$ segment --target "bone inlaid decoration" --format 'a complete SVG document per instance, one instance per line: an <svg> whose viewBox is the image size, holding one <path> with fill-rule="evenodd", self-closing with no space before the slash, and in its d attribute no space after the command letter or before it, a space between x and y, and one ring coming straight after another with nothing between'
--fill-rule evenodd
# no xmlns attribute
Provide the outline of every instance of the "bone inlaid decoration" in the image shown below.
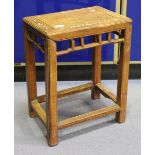
<svg viewBox="0 0 155 155"><path fill-rule="evenodd" d="M39 31L40 31L45 35L54 40L60 39L60 34L62 39L76 37L77 35L76 30L79 34L80 31L82 33L83 30L87 31L88 36L89 35L94 35L97 31L99 32L103 32L105 28L111 26L115 25L126 24L126 22L131 22L131 20L130 19L126 17L108 10L100 7L99 6L96 6L92 7L74 10L69 11L65 11L57 13L48 14L36 16L26 17L24 18L24 22L27 23ZM91 30L94 28L96 30L95 33ZM70 33L73 32L75 33Z"/></svg>

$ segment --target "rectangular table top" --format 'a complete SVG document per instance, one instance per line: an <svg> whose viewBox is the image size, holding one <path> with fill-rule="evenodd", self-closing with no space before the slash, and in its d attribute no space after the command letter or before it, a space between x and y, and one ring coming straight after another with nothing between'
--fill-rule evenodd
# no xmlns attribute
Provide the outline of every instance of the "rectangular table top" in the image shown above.
<svg viewBox="0 0 155 155"><path fill-rule="evenodd" d="M98 6L93 6L95 7L91 7L73 10L59 12L57 13L52 13L34 16L24 17L23 22L40 32L49 38L53 40L60 40L74 38L83 36L99 34L105 32L106 32L125 27L126 25L131 24L132 20L129 18L112 11L106 9Z"/></svg>

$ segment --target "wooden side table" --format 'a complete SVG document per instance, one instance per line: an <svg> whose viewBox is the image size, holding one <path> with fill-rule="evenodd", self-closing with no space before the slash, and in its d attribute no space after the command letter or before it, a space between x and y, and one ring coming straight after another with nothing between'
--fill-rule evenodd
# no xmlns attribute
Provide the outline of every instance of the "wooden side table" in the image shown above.
<svg viewBox="0 0 155 155"><path fill-rule="evenodd" d="M26 56L26 66L27 84L29 107L29 115L32 117L38 116L47 128L47 139L49 146L55 146L58 142L58 130L64 128L89 120L95 119L101 117L114 113L116 113L116 120L120 123L125 122L128 80L130 53L130 48L132 25L132 20L126 17L98 6L55 13L26 17L23 19L24 25L24 36ZM57 91L57 57L66 54L83 49L87 49L88 48L94 48L93 54L92 67L93 71L92 78L92 82L71 88L59 91ZM80 115L58 122L57 98L59 98L81 92L88 91L86 90L91 90L91 95L92 99L99 99L101 94L110 99L114 102L114 105ZM119 74L117 92L116 96L105 87L101 82L101 45L114 44L116 43L121 44L121 49L119 63ZM37 96L36 74L35 61L35 55L34 46L38 47L45 55L45 76L46 94L42 96ZM57 41L69 40L70 45L67 49L59 51L57 49ZM85 43L85 36L90 36L93 38L91 43ZM42 102L46 102L46 113L41 105ZM80 45L76 45L75 40L77 37L80 41ZM113 34L118 35L118 39L113 39ZM101 36L104 34L106 35L106 40Z"/></svg>

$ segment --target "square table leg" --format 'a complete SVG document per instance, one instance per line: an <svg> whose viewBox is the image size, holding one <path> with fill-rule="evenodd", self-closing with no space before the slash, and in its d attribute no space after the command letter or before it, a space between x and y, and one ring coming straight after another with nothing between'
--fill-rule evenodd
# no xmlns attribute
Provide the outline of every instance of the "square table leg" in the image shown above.
<svg viewBox="0 0 155 155"><path fill-rule="evenodd" d="M124 39L124 43L121 43L120 59L119 62L119 74L117 88L117 103L120 107L121 108L120 112L116 113L116 120L120 123L121 123L125 122L126 114L126 108L127 96L128 82L129 68L130 54L131 38L131 34L132 28L133 27L129 26L123 31Z"/></svg>
<svg viewBox="0 0 155 155"><path fill-rule="evenodd" d="M36 99L37 95L37 91L36 76L35 58L35 53L34 46L29 40L28 42L27 35L29 35L27 30L28 29L24 28L24 39L25 51L26 67L26 73L27 87L28 97L28 101L29 113L30 117L34 117L35 115L35 114L32 108L31 103L32 101Z"/></svg>
<svg viewBox="0 0 155 155"><path fill-rule="evenodd" d="M94 47L92 55L92 79L94 86L92 90L91 91L91 98L94 99L99 99L100 97L100 93L98 89L97 90L95 86L97 83L101 83L101 60L102 46L96 46L98 47ZM98 36L93 36L95 37L93 38L96 43L98 38L96 37Z"/></svg>
<svg viewBox="0 0 155 155"><path fill-rule="evenodd" d="M45 52L45 73L46 91L46 102L47 108L46 106L47 122L47 139L49 146L52 146L57 145L58 141L58 123L57 116L58 118L57 103L57 63L56 48L56 44L54 41L50 40L48 40L47 43L47 49Z"/></svg>

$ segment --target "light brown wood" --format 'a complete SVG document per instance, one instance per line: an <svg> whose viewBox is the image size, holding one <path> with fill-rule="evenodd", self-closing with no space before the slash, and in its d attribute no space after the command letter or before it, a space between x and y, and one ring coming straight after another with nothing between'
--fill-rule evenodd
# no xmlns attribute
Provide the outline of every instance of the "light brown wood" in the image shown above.
<svg viewBox="0 0 155 155"><path fill-rule="evenodd" d="M102 44L102 34L99 34L98 36L98 40L99 44Z"/></svg>
<svg viewBox="0 0 155 155"><path fill-rule="evenodd" d="M32 39L28 36L27 37L28 42L29 41L42 51L44 54L45 51L43 45L39 44L39 43Z"/></svg>
<svg viewBox="0 0 155 155"><path fill-rule="evenodd" d="M57 145L58 141L58 137L57 126L58 119L57 100L57 65L56 48L56 44L54 41L48 40L47 43L47 49L45 53L45 67L46 91L46 103L47 109L46 107L47 113L47 138L49 146L52 146Z"/></svg>
<svg viewBox="0 0 155 155"><path fill-rule="evenodd" d="M84 49L93 48L91 47L96 47L97 48L99 46L108 44L112 44L113 42L113 44L121 42L125 41L124 40L123 38L119 39L111 39L111 41L103 41L100 43L96 42L98 43L93 43L87 44L80 46L75 46L73 51L72 48L68 48L67 50L59 51L57 52L57 56L60 56L65 54L69 54L69 53Z"/></svg>
<svg viewBox="0 0 155 155"><path fill-rule="evenodd" d="M123 31L125 40L124 39L124 43L121 44L120 58L119 63L119 73L117 89L117 103L120 107L121 111L116 114L116 119L119 123L123 123L125 121L126 115L126 107L127 97L128 81L129 69L130 53L131 40L131 36L132 26L130 25L127 29Z"/></svg>
<svg viewBox="0 0 155 155"><path fill-rule="evenodd" d="M62 90L58 92L58 96L59 98L64 97L69 95L73 95L73 94L82 92L90 90L93 86L93 84L91 83L87 83L79 86L77 86L63 90Z"/></svg>
<svg viewBox="0 0 155 155"><path fill-rule="evenodd" d="M58 91L57 96L59 98L64 97L70 95L71 95L82 92L87 91L91 89L92 89L93 85L92 83L87 83L82 85L81 85L66 89ZM42 96L38 96L37 99L37 100L39 103L46 102L46 96L44 95L40 95Z"/></svg>
<svg viewBox="0 0 155 155"><path fill-rule="evenodd" d="M37 96L36 100L40 103L46 102L46 95L40 95L42 96Z"/></svg>
<svg viewBox="0 0 155 155"><path fill-rule="evenodd" d="M100 97L100 93L96 88L95 86L96 84L101 82L101 64L102 52L102 48L101 44L102 44L101 42L100 46L95 47L92 52L92 81L94 86L92 90L91 91L91 98L94 99L99 99ZM93 40L96 42L98 42L98 37L97 35L93 37Z"/></svg>
<svg viewBox="0 0 155 155"><path fill-rule="evenodd" d="M31 117L37 115L47 127L47 139L49 146L55 146L58 142L58 130L67 127L89 120L105 116L117 112L116 120L121 123L125 121L126 106L129 64L130 52L131 28L132 20L126 17L98 6L92 7L49 14L27 17L23 18L24 26L24 38L26 57L26 65L27 85L29 105L29 113ZM59 56L87 48L94 48L92 63L92 83L89 83L59 91L57 91L57 56ZM101 94L109 98L117 104L100 109L64 120L58 123L57 97L62 97L89 90L91 89L91 93L92 99L99 99ZM121 43L121 52L119 66L119 76L117 90L117 97L104 86L101 83L101 45ZM45 53L45 79L46 91L45 95L39 96L37 97L36 80L35 57L33 44L35 46ZM56 41L62 41L66 40L70 41L70 46L68 49L60 51L56 51ZM93 42L88 44L83 41L87 36L94 37ZM46 102L46 114L40 104L42 102ZM44 40L44 44L40 45L37 41L38 36L39 37ZM111 33L117 34L118 39L111 39ZM107 34L107 40L102 41L102 34ZM76 46L75 40L79 38L80 40L80 45Z"/></svg>
<svg viewBox="0 0 155 155"><path fill-rule="evenodd" d="M82 38L84 37L80 38L81 45L84 49L85 42L84 44L84 38Z"/></svg>
<svg viewBox="0 0 155 155"><path fill-rule="evenodd" d="M104 84L99 83L97 85L96 83L96 88L99 90L102 95L110 99L116 103L116 96L107 88L103 85Z"/></svg>
<svg viewBox="0 0 155 155"><path fill-rule="evenodd" d="M111 33L107 33L107 39L110 43L111 39Z"/></svg>
<svg viewBox="0 0 155 155"><path fill-rule="evenodd" d="M103 108L101 108L101 109L90 112L80 115L64 120L59 122L58 124L58 128L60 129L68 127L85 121L91 120L105 116L119 111L119 106L116 104L114 105Z"/></svg>
<svg viewBox="0 0 155 155"><path fill-rule="evenodd" d="M73 51L75 47L75 43L74 39L71 39L71 48Z"/></svg>
<svg viewBox="0 0 155 155"><path fill-rule="evenodd" d="M111 32L120 28L124 28L129 24L127 23L131 23L131 19L128 18L119 14L106 9L98 6L93 6L95 7L91 7L79 9L60 12L58 13L54 13L42 15L27 17L23 19L25 23L26 23L49 38L53 40L61 40L81 37L86 36L99 34L107 32Z"/></svg>
<svg viewBox="0 0 155 155"><path fill-rule="evenodd" d="M37 115L41 120L45 126L47 125L46 116L46 112L45 111L41 106L37 100L35 100L31 102L33 110L34 110Z"/></svg>
<svg viewBox="0 0 155 155"><path fill-rule="evenodd" d="M33 44L29 41L28 42L27 36L29 35L27 30L28 29L24 28L24 38L25 52L26 68L26 74L27 86L28 100L29 116L34 118L35 114L33 110L31 104L31 100L32 102L35 98L36 100L37 94L37 90L36 79L36 75L35 58L35 53Z"/></svg>
<svg viewBox="0 0 155 155"><path fill-rule="evenodd" d="M59 122L58 124L58 128L60 129L68 127L85 121L91 120L102 117L106 115L112 114L113 113L119 111L119 107L116 103L115 105L104 107L104 108L93 111L80 115L64 120ZM37 100L33 100L35 101L32 101L32 106L34 110L41 120L45 126L47 125L46 118L46 113Z"/></svg>

